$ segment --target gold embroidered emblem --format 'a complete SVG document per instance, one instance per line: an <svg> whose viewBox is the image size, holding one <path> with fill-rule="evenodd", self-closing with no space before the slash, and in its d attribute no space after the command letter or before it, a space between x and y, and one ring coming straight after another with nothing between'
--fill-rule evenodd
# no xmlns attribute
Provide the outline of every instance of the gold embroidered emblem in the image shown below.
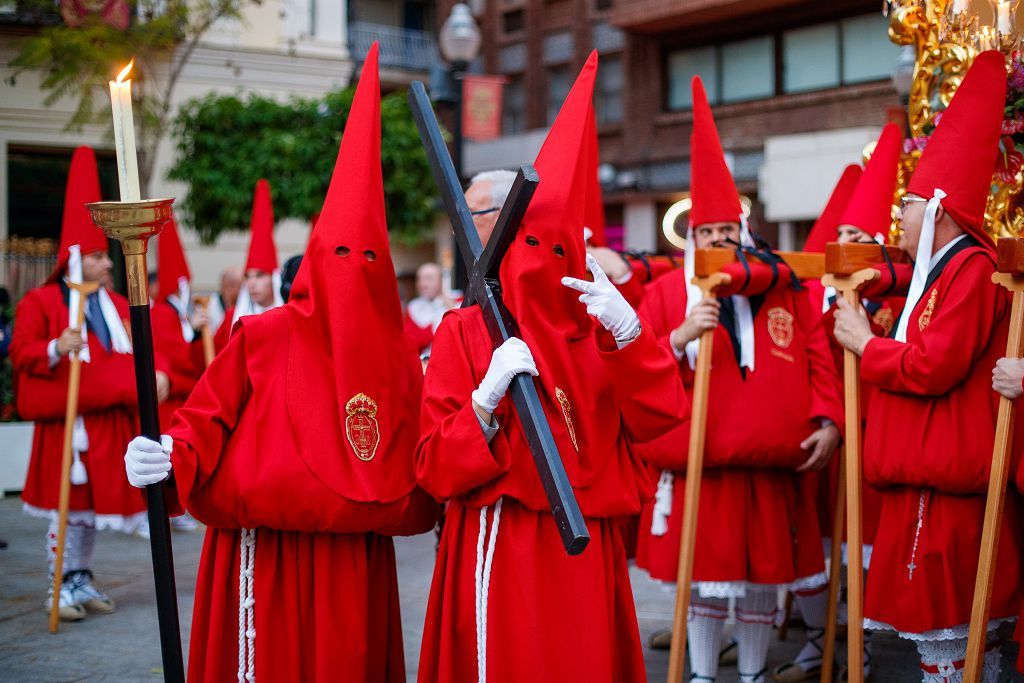
<svg viewBox="0 0 1024 683"><path fill-rule="evenodd" d="M767 324L769 335L777 346L784 349L789 347L793 340L794 336L794 318L792 314L784 308L778 307L774 307L767 312L768 319Z"/></svg>
<svg viewBox="0 0 1024 683"><path fill-rule="evenodd" d="M937 288L933 288L927 303L925 309L918 318L918 326L920 331L924 331L930 323L936 303L937 295Z"/></svg>
<svg viewBox="0 0 1024 683"><path fill-rule="evenodd" d="M569 435L576 451L579 452L578 444L571 416L572 407L564 391L560 388L556 387L555 391L555 395L561 409L564 420L568 429Z"/></svg>
<svg viewBox="0 0 1024 683"><path fill-rule="evenodd" d="M378 407L375 401L363 393L358 393L347 402L345 407L347 415L345 422L346 436L357 457L363 461L369 461L373 459L380 441L379 427L376 418Z"/></svg>
<svg viewBox="0 0 1024 683"><path fill-rule="evenodd" d="M872 318L873 323L883 330L884 335L888 336L896 322L894 314L891 308L883 306L876 311Z"/></svg>

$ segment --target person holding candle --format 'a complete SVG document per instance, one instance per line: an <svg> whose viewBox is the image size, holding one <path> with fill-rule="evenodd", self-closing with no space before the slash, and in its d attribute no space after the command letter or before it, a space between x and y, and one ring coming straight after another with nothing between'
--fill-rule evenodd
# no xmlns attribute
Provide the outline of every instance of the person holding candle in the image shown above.
<svg viewBox="0 0 1024 683"><path fill-rule="evenodd" d="M277 251L273 236L274 218L270 185L265 179L260 179L255 186L251 223L251 237L244 274L244 282L235 305L226 311L224 322L218 329L215 338L215 344L218 352L225 347L237 321L243 316L257 314L281 306L284 302L281 292L281 273L278 263Z"/></svg>
<svg viewBox="0 0 1024 683"><path fill-rule="evenodd" d="M427 532L436 521L438 507L416 484L412 462L418 432L422 374L414 345L404 334L396 280L388 244L380 154L380 109L376 46L365 60L320 221L308 247L286 305L259 315L241 316L225 348L207 370L159 443L138 436L124 455L129 480L140 487L163 480L173 470L175 486L167 489L171 513L188 509L209 527L199 568L189 654L189 680L351 681L405 683L405 676L393 535Z"/></svg>
<svg viewBox="0 0 1024 683"><path fill-rule="evenodd" d="M47 282L26 294L17 309L10 353L15 377L17 409L22 418L36 421L31 458L22 497L26 514L51 520L47 540L51 595L47 600L47 611L52 595L57 526L57 514L65 424L65 408L69 382L70 354L77 351L82 359L81 382L73 440L70 505L63 563L64 579L60 595L59 615L64 620L81 620L88 613L111 613L115 603L92 584L91 560L97 530L106 528L131 533L145 525L144 501L124 478L121 461L124 445L135 434L136 414L135 377L131 343L124 324L128 316L128 300L104 286L85 299L85 329L72 329L68 320L77 320L78 295L71 292L66 282L108 282L112 264L105 235L93 223L84 203L100 201L100 188L94 152L86 146L74 151L67 186L57 265ZM167 374L158 372L158 388L166 393Z"/></svg>

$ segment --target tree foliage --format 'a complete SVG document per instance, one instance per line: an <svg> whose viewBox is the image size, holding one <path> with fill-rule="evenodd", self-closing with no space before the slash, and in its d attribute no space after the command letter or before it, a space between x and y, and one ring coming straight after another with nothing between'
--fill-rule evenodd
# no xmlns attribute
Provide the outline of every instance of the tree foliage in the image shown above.
<svg viewBox="0 0 1024 683"><path fill-rule="evenodd" d="M75 110L65 128L73 131L89 124L111 125L107 84L132 57L136 61L132 74L135 122L142 192L145 197L154 167L156 149L171 114L171 99L182 70L202 36L220 19L238 19L246 4L260 0L127 0L133 17L125 30L110 26L94 15L85 17L80 25L72 27L62 23L47 27L24 42L19 53L9 64L14 69L13 82L22 71L30 69L42 71L42 88L47 94L45 104L49 107L65 96L76 100ZM20 0L19 10L33 14L52 15L55 3L51 0Z"/></svg>
<svg viewBox="0 0 1024 683"><path fill-rule="evenodd" d="M252 93L246 97L209 95L183 104L173 125L179 157L168 177L188 184L188 196L177 206L177 214L196 230L203 242L212 243L222 231L248 229L253 188L258 178L265 178L271 183L276 218L292 217L306 220L321 210L354 94L354 87L314 99L293 99L285 103ZM400 92L383 97L381 104L382 132L382 166L388 223L393 239L410 245L421 241L431 230L434 208L434 188L430 169L404 94Z"/></svg>

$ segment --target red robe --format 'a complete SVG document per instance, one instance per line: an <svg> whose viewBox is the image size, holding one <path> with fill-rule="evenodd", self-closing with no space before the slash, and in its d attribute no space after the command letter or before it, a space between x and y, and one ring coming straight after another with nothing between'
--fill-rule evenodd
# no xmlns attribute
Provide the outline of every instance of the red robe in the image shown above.
<svg viewBox="0 0 1024 683"><path fill-rule="evenodd" d="M15 377L18 414L24 419L35 421L32 453L22 498L28 509L51 515L58 505L70 361L66 355L51 369L47 352L48 344L68 327L69 312L59 284L50 283L28 292L18 305L10 351ZM90 448L80 455L88 475L88 483L71 486L70 511L94 511L97 526L132 531L144 518L144 502L125 477L123 456L126 444L137 434L135 374L132 355L106 351L90 329L88 339L91 361L82 364L78 412L83 417ZM129 316L127 299L113 292L108 293L124 322Z"/></svg>
<svg viewBox="0 0 1024 683"><path fill-rule="evenodd" d="M205 368L201 336L197 333L193 342L188 342L184 340L178 311L167 301L158 301L151 307L151 317L154 339L154 353L158 359L158 367L167 373L170 383L170 391L167 399L159 405L159 417L161 426L165 429L169 426L174 412L184 404Z"/></svg>
<svg viewBox="0 0 1024 683"><path fill-rule="evenodd" d="M204 373L184 407L177 412L169 432L174 439L172 458L176 498L168 502L174 513L187 509L209 527L199 567L190 649L189 680L234 680L238 670L241 529L256 529L253 582L256 678L267 680L405 681L405 676L392 535L420 533L433 528L437 506L419 490L390 503L361 503L338 496L315 476L302 459L283 400L286 390L284 368L290 337L284 308L245 318L225 348ZM411 362L409 381L419 387L419 365ZM405 471L394 474L412 480L411 453Z"/></svg>
<svg viewBox="0 0 1024 683"><path fill-rule="evenodd" d="M833 458L826 469L818 473L808 473L808 491L818 496L819 518L823 537L831 537L832 531L840 462L840 458ZM867 546L873 545L878 526L881 503L878 490L869 484L862 482L861 492L862 522L861 528L863 544ZM877 335L886 337L896 323L904 303L904 298L894 298L881 303L871 315L872 330ZM829 341L837 373L842 378L844 373L844 349L834 337L835 315L835 305L823 314L822 324ZM874 387L870 385L861 385L861 407L862 429L866 425ZM819 287L810 289L812 307L820 305L823 289L818 282ZM865 566L870 562L870 555L865 555ZM842 532L844 541L846 537L846 525Z"/></svg>
<svg viewBox="0 0 1024 683"><path fill-rule="evenodd" d="M594 345L581 341L567 384L570 418L580 449L562 457L592 537L582 555L569 558L563 549L521 428L508 399L502 401L494 414L500 429L488 445L469 398L489 367L492 347L478 306L449 312L438 329L426 377L422 418L423 436L417 453L417 475L422 486L440 500L450 500L428 605L419 670L419 681L477 681L475 569L482 557L478 551L480 511L488 505L487 524L492 527L495 502L503 503L488 587L486 630L487 679L491 681L644 681L644 666L624 549L616 526L623 516L635 515L652 493L633 444L660 435L684 417L689 405L673 370L673 359L657 347L649 329L621 351L607 338ZM574 449L567 435L569 421L549 405L546 412L560 449ZM618 419L595 422L587 418L595 404L614 411ZM602 463L597 471L588 465Z"/></svg>
<svg viewBox="0 0 1024 683"><path fill-rule="evenodd" d="M405 333L414 343L417 349L421 353L430 346L433 340L434 333L430 326L421 327L413 321L407 312L403 312L403 324Z"/></svg>
<svg viewBox="0 0 1024 683"><path fill-rule="evenodd" d="M842 426L843 408L840 386L823 332L805 294L785 287L768 293L754 316L755 370L741 375L728 334L722 325L715 329L704 467L700 496L693 581L710 583L793 584L811 586L823 583L823 553L814 498L800 493L802 476L793 470L810 455L798 445L820 426L819 418L827 418ZM676 581L680 538L685 498L685 474L690 423L643 449L644 456L655 469L674 472L673 499L667 534L651 535L653 505L648 505L641 520L637 562L659 580ZM684 270L667 273L649 287L640 311L663 347L670 348L669 336L685 319L686 291ZM685 386L691 387L695 376L685 357L676 366Z"/></svg>
<svg viewBox="0 0 1024 683"><path fill-rule="evenodd" d="M1009 305L1006 291L992 282L994 256L980 247L968 247L952 257L910 316L906 344L884 337L869 341L861 362L862 381L876 387L865 434L864 467L866 481L882 488L881 518L866 586L865 617L875 626L919 635L945 628L966 637L978 560L997 409L997 396L991 389L991 368L1005 351ZM1006 498L990 613L992 620L1016 616L1022 600L1021 513L1019 496L1011 490Z"/></svg>

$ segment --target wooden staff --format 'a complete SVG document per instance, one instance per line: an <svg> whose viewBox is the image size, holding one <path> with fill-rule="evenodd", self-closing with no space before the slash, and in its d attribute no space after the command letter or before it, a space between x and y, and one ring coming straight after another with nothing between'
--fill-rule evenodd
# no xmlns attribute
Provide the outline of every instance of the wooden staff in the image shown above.
<svg viewBox="0 0 1024 683"><path fill-rule="evenodd" d="M827 597L827 605L820 680L823 683L832 683L833 678L832 673L834 663L840 584L842 569L842 548L846 501L845 449L840 452L832 532L831 537L829 579Z"/></svg>
<svg viewBox="0 0 1024 683"><path fill-rule="evenodd" d="M1010 450L1012 445L1016 407L1015 402L1004 397L1000 397L978 566L969 632L964 682L973 683L980 681L986 644L990 602L995 577L994 573L1010 463ZM1024 238L1006 238L998 241L998 272L993 275L992 280L1013 293L1006 354L1007 358L1020 358L1022 354L1022 328L1024 324Z"/></svg>
<svg viewBox="0 0 1024 683"><path fill-rule="evenodd" d="M215 350L213 334L208 323L200 328L205 364L208 367L212 362L215 356ZM210 299L209 295L197 295L193 297L193 304L201 308L204 313L208 313L208 308Z"/></svg>
<svg viewBox="0 0 1024 683"><path fill-rule="evenodd" d="M844 394L846 433L845 437L845 473L847 540L848 666L848 682L863 683L863 584L861 471L862 425L860 395L859 358L852 350L844 349ZM866 268L850 274L839 274L831 272L822 279L823 284L834 287L852 307L860 306L860 287L879 276L875 268ZM826 622L826 635L831 628L834 639L835 619ZM879 245L867 245L880 251Z"/></svg>
<svg viewBox="0 0 1024 683"><path fill-rule="evenodd" d="M58 526L54 572L53 593L49 617L49 633L57 633L59 629L59 608L61 589L63 581L63 557L66 538L67 522L70 500L70 473L72 462L74 427L77 417L81 370L81 359L79 350L70 353L69 383L67 396L58 511ZM85 316L86 297L99 289L99 282L84 282L80 284L68 282L68 287L78 295L78 306L75 329L81 331Z"/></svg>
<svg viewBox="0 0 1024 683"><path fill-rule="evenodd" d="M714 334L714 329L702 331L695 370L685 489L685 501L677 577L677 590L669 658L668 683L679 683L683 678L685 662L687 634L686 630L688 610L690 601L701 480L706 432L706 424ZM694 278L694 283L700 287L706 299L715 299L715 290L731 281L730 275L722 273L715 273L708 276Z"/></svg>

